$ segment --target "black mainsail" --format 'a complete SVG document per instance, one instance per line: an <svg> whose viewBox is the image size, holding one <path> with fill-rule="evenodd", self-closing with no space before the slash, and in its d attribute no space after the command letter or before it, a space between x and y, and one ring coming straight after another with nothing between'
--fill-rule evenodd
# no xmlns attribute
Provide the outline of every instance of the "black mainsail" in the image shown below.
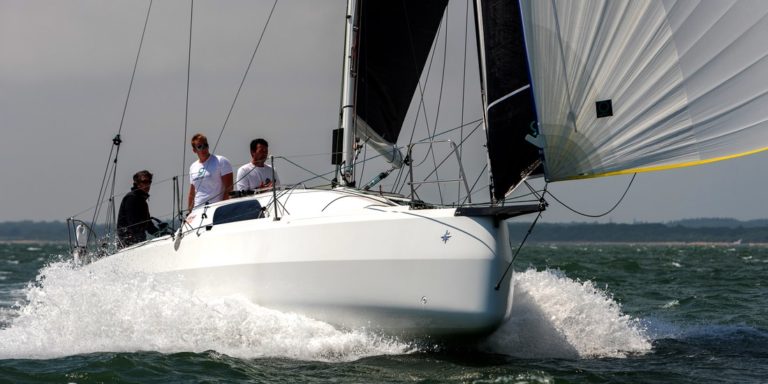
<svg viewBox="0 0 768 384"><path fill-rule="evenodd" d="M359 22L357 49L357 84L355 105L357 132L371 146L387 156L389 161L398 161L399 153L395 148L400 131L421 75L444 13L448 0L393 1L389 0L361 0L358 4Z"/></svg>
<svg viewBox="0 0 768 384"><path fill-rule="evenodd" d="M484 100L489 159L492 181L492 193L495 200L503 200L507 192L518 184L526 175L535 175L541 173L539 148L527 141L526 136L535 133L537 120L526 52L519 2L506 0L477 0L476 18L478 45L482 82L485 95Z"/></svg>

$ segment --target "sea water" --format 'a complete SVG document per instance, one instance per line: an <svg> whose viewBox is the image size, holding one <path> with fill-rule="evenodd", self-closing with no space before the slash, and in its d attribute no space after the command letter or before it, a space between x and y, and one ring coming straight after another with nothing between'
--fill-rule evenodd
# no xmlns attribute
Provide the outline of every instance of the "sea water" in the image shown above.
<svg viewBox="0 0 768 384"><path fill-rule="evenodd" d="M441 345L384 337L363 330L343 331L311 318L257 306L237 296L210 299L185 288L179 278L118 271L87 272L73 266L66 255L66 247L50 245L0 244L0 382L66 382L70 383L121 382L473 382L477 383L624 382L766 382L768 375L768 289L764 283L768 265L768 248L756 246L533 245L523 249L516 262L512 316L496 333L475 344Z"/></svg>

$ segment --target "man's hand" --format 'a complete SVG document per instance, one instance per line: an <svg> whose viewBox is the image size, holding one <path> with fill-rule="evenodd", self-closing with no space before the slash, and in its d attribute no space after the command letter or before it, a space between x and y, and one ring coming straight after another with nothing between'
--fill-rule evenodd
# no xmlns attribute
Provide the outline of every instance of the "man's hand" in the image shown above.
<svg viewBox="0 0 768 384"><path fill-rule="evenodd" d="M272 188L274 185L274 181L268 178L263 182L262 182L258 189L261 189Z"/></svg>
<svg viewBox="0 0 768 384"><path fill-rule="evenodd" d="M157 236L167 235L172 233L172 230L168 227L168 223L164 222L160 222L158 225L159 232L158 230Z"/></svg>

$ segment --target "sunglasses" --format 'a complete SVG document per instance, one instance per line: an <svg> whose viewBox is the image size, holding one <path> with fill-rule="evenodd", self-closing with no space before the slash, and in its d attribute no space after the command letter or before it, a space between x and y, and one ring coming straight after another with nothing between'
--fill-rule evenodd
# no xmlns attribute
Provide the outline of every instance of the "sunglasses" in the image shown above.
<svg viewBox="0 0 768 384"><path fill-rule="evenodd" d="M210 148L209 147L207 143L203 144L200 144L193 147L199 151L206 149Z"/></svg>

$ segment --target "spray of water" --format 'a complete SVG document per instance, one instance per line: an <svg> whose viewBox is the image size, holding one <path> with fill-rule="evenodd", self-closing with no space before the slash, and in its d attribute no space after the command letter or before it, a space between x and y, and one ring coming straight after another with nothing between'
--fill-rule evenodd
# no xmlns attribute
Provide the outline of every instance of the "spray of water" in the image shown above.
<svg viewBox="0 0 768 384"><path fill-rule="evenodd" d="M128 273L116 270L92 269L87 272L61 261L45 267L34 284L27 288L26 304L18 307L10 325L0 331L0 358L49 358L102 351L131 352L148 350L169 353L188 351L199 352L210 350L241 358L284 357L305 360L346 361L373 355L409 353L413 348L407 344L359 331L342 332L325 323L294 314L283 313L255 305L240 297L206 298L184 288L179 279L171 276Z"/></svg>
<svg viewBox="0 0 768 384"><path fill-rule="evenodd" d="M568 278L558 271L549 270L541 271L531 269L515 275L512 312L509 320L485 342L484 347L493 352L526 358L574 358L619 357L648 352L652 347L651 342L640 322L622 313L619 305L605 292L597 288L590 282L579 282Z"/></svg>
<svg viewBox="0 0 768 384"><path fill-rule="evenodd" d="M328 324L295 314L285 313L258 306L241 297L205 297L185 287L179 277L125 272L107 267L84 270L65 262L56 262L42 269L37 279L26 288L24 303L10 309L0 330L0 358L50 358L103 351L118 352L155 351L166 353L215 351L239 358L282 357L302 360L349 361L368 356L410 353L419 350L411 344L362 331L340 331ZM650 342L636 321L621 313L619 306L606 294L587 282L576 282L557 272L529 270L515 275L514 303L510 320L485 342L484 347L492 352L527 358L556 357L571 358L624 356L651 350Z"/></svg>

